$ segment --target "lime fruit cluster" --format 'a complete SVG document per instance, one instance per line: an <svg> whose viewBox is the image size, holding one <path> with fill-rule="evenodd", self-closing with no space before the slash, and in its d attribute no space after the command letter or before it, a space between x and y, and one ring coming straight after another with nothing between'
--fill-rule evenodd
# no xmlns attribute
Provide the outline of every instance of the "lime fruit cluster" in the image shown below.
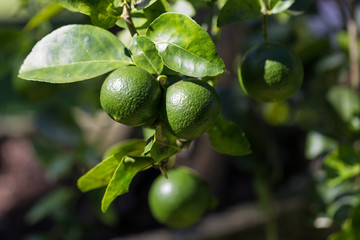
<svg viewBox="0 0 360 240"><path fill-rule="evenodd" d="M278 43L264 42L252 48L246 53L239 72L239 80L242 88L247 95L258 101L270 102L273 101L282 101L287 99L294 95L296 91L300 88L303 80L303 68L302 63L298 56L288 48Z"/></svg>
<svg viewBox="0 0 360 240"><path fill-rule="evenodd" d="M214 88L205 82L198 80L182 80L175 83L166 88L164 94L157 80L149 73L141 68L133 66L128 66L116 70L107 77L102 86L100 94L100 103L105 112L116 121L129 126L135 126L150 125L159 119L169 131L175 136L181 139L192 140L200 136L210 128L217 118L220 113L220 100Z"/></svg>
<svg viewBox="0 0 360 240"><path fill-rule="evenodd" d="M209 185L195 172L191 169L184 167L180 167L175 169L169 170L167 174L168 179L161 175L157 178L155 180L151 186L148 197L149 206L154 218L163 224L173 228L183 228L188 227L196 223L204 214L208 207L212 205L214 201L211 195Z"/></svg>

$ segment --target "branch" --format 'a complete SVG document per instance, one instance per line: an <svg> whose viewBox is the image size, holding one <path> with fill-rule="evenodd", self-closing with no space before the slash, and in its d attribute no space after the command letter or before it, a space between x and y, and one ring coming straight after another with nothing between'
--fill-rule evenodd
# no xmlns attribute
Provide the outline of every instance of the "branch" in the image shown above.
<svg viewBox="0 0 360 240"><path fill-rule="evenodd" d="M355 1L351 0L350 1L350 17L347 22L347 30L349 37L349 53L350 69L349 73L351 86L357 91L358 91L360 86L359 71L359 66L358 62L359 58L358 39L357 24L356 26L355 15Z"/></svg>
<svg viewBox="0 0 360 240"><path fill-rule="evenodd" d="M122 15L121 15L125 22L126 22L128 29L130 32L131 36L135 36L133 35L137 34L137 31L132 20L131 15L131 6L129 2L127 1L125 1L123 5L123 10Z"/></svg>

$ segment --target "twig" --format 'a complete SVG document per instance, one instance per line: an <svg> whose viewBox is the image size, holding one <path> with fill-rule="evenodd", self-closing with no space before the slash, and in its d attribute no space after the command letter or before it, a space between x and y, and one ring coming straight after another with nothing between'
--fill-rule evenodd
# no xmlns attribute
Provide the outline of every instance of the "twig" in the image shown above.
<svg viewBox="0 0 360 240"><path fill-rule="evenodd" d="M131 15L131 6L128 0L123 3L123 8L122 17L126 23L129 31L132 37L133 36L138 33L137 32L137 31L132 20Z"/></svg>
<svg viewBox="0 0 360 240"><path fill-rule="evenodd" d="M355 1L351 0L349 0L350 12L350 17L348 20L346 25L349 38L349 54L350 68L349 73L350 83L353 89L354 88L357 92L359 89L360 84L359 73L359 63L358 65L359 55L357 29L357 27L355 19Z"/></svg>

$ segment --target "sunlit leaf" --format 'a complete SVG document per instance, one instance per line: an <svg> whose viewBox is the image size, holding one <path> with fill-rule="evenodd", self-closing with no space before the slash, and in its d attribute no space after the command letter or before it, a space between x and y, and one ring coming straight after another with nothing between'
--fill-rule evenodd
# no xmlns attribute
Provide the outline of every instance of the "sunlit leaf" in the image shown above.
<svg viewBox="0 0 360 240"><path fill-rule="evenodd" d="M153 74L155 74L160 75L163 69L163 65L161 57L160 57L156 48L154 44L148 37L144 36L135 36L130 47L131 54L134 61L137 66L142 68Z"/></svg>
<svg viewBox="0 0 360 240"><path fill-rule="evenodd" d="M19 77L24 79L48 82L53 83L65 83L79 81L92 78L106 73L123 66L131 64L131 58L127 55L127 51L123 43L115 36L109 32L101 28L89 25L67 25L56 30L46 36L37 43L25 60L21 67Z"/></svg>
<svg viewBox="0 0 360 240"><path fill-rule="evenodd" d="M185 15L177 13L164 13L151 24L146 34L155 44L164 63L170 69L188 76L198 77L213 76L217 76L224 72L224 63L217 53L215 46L207 32L192 19Z"/></svg>
<svg viewBox="0 0 360 240"><path fill-rule="evenodd" d="M292 6L295 1L296 0L279 0L281 1L277 1L277 3L271 8L270 13L273 14L277 14L283 12L287 10Z"/></svg>
<svg viewBox="0 0 360 240"><path fill-rule="evenodd" d="M136 2L135 0L134 6L139 10L143 9L150 6L152 4L158 0L137 0Z"/></svg>
<svg viewBox="0 0 360 240"><path fill-rule="evenodd" d="M317 157L321 154L327 153L335 150L336 149L338 144L336 140L326 136L318 132L312 131L310 131L307 135L306 139L305 148L305 156L309 159L313 159Z"/></svg>

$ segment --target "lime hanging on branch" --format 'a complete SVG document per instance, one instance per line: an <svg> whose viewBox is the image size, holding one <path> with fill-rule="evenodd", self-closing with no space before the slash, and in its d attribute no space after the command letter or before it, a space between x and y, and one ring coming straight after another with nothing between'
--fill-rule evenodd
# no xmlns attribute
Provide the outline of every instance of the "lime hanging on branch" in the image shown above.
<svg viewBox="0 0 360 240"><path fill-rule="evenodd" d="M278 43L264 42L250 49L246 54L239 70L239 80L242 88L247 95L258 101L270 102L275 101L282 101L287 99L294 95L297 90L301 87L303 79L303 68L302 63L298 56L288 48Z"/></svg>
<svg viewBox="0 0 360 240"><path fill-rule="evenodd" d="M191 140L198 137L204 133L213 125L220 113L220 99L214 88L205 82L198 80L183 80L177 82L166 89L164 104L162 104L161 114L161 118L168 130L175 136L182 139Z"/></svg>
<svg viewBox="0 0 360 240"><path fill-rule="evenodd" d="M154 217L156 219L161 223L173 228L185 228L197 223L209 207L213 207L216 203L216 202L210 192L209 184L204 180L193 170L185 167L178 167L180 168L169 170L167 173L167 178L161 175L154 181L150 189L148 198L150 210Z"/></svg>
<svg viewBox="0 0 360 240"><path fill-rule="evenodd" d="M104 82L101 89L100 98L101 105L105 112L116 121L129 126L137 126L151 123L156 120L161 98L161 90L160 86L154 77L146 71L140 68L133 66L129 66L120 68L109 75Z"/></svg>

